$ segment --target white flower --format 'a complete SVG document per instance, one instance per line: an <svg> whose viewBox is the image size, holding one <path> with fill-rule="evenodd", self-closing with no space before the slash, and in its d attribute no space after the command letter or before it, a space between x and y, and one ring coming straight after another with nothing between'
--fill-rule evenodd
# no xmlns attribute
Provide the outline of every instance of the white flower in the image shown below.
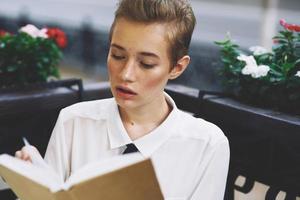
<svg viewBox="0 0 300 200"><path fill-rule="evenodd" d="M296 71L298 72L294 75L300 78L300 71Z"/></svg>
<svg viewBox="0 0 300 200"><path fill-rule="evenodd" d="M246 65L242 70L242 74L247 75L251 75L254 71L255 73L255 67L251 65Z"/></svg>
<svg viewBox="0 0 300 200"><path fill-rule="evenodd" d="M267 75L270 69L269 66L265 65L259 65L258 67L256 61L253 56L249 56L243 55L242 54L238 56L237 59L245 62L246 64L246 65L242 70L242 74L247 75L251 75L251 77L255 78L259 78Z"/></svg>
<svg viewBox="0 0 300 200"><path fill-rule="evenodd" d="M253 46L248 49L253 52L253 55L258 56L263 54L270 53L268 50L263 47L259 46Z"/></svg>
<svg viewBox="0 0 300 200"><path fill-rule="evenodd" d="M259 65L255 71L255 72L250 75L254 78L256 78L263 77L267 75L270 69L270 67L266 65Z"/></svg>
<svg viewBox="0 0 300 200"><path fill-rule="evenodd" d="M44 38L48 38L48 37L47 33L46 35L47 29L44 28L40 30L36 27L33 25L29 24L25 26L21 28L20 27L20 32L24 32L28 34L32 37L34 38L39 37Z"/></svg>
<svg viewBox="0 0 300 200"><path fill-rule="evenodd" d="M248 56L241 54L236 58L239 60L246 62L246 65L255 66L257 65L256 61L253 56Z"/></svg>
<svg viewBox="0 0 300 200"><path fill-rule="evenodd" d="M47 31L47 30L48 29L44 28L40 30L37 37L48 38Z"/></svg>

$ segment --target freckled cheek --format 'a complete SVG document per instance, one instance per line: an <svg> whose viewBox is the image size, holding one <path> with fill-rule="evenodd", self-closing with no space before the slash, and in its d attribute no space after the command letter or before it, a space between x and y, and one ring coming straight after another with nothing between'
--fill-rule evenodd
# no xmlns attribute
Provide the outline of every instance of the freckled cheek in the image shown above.
<svg viewBox="0 0 300 200"><path fill-rule="evenodd" d="M109 76L110 79L114 79L117 75L119 72L118 73L118 68L114 62L108 60L107 64Z"/></svg>
<svg viewBox="0 0 300 200"><path fill-rule="evenodd" d="M165 76L155 76L151 78L149 78L144 80L145 86L145 88L144 89L149 91L150 90L160 90L164 88L166 81L166 80Z"/></svg>

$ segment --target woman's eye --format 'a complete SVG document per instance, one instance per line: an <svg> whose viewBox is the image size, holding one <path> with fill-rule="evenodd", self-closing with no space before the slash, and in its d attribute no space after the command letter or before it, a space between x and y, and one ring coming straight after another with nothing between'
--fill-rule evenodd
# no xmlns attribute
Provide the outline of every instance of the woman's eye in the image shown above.
<svg viewBox="0 0 300 200"><path fill-rule="evenodd" d="M121 60L125 58L125 56L118 55L112 54L112 57L117 60Z"/></svg>
<svg viewBox="0 0 300 200"><path fill-rule="evenodd" d="M154 67L156 65L154 64L149 64L142 62L141 63L141 64L144 68L149 69Z"/></svg>

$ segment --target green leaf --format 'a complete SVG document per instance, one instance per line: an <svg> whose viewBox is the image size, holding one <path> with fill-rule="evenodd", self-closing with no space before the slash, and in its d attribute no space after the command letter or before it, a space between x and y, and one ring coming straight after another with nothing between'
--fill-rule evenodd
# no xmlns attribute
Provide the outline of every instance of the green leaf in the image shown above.
<svg viewBox="0 0 300 200"><path fill-rule="evenodd" d="M11 65L6 67L8 73L9 72L13 72L17 71L18 67L17 65Z"/></svg>
<svg viewBox="0 0 300 200"><path fill-rule="evenodd" d="M294 63L284 63L282 66L285 72L287 73L294 67Z"/></svg>
<svg viewBox="0 0 300 200"><path fill-rule="evenodd" d="M224 41L214 41L215 44L222 46L227 44L231 41L230 40L226 40Z"/></svg>

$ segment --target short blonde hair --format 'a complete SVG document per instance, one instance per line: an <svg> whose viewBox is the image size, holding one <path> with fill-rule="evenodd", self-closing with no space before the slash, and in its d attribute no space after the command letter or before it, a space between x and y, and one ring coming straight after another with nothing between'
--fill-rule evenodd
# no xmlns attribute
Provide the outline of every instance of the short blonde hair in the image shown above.
<svg viewBox="0 0 300 200"><path fill-rule="evenodd" d="M115 18L110 31L109 40L111 41L113 30L116 22L118 18L123 18L134 21L144 23L163 23L167 25L166 32L167 38L170 44L169 49L170 57L172 66L176 66L175 65L179 59L188 54L188 51L193 31L196 23L196 19L194 15L193 11L190 5L187 0L120 0L117 9L115 13Z"/></svg>

